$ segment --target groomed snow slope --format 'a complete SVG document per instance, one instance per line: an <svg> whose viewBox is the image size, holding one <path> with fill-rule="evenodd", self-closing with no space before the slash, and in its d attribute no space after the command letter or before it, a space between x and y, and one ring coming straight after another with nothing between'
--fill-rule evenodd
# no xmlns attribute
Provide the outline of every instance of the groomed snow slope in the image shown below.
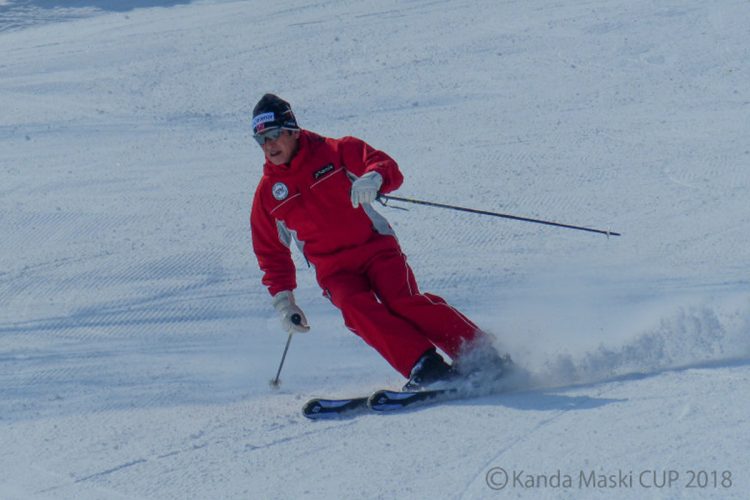
<svg viewBox="0 0 750 500"><path fill-rule="evenodd" d="M750 378L750 210L746 196L750 187L750 9L745 2L610 0L592 2L512 1L214 1L82 1L0 0L0 499L201 498L745 498L750 487L748 382ZM534 388L395 414L313 423L299 415L307 397L357 395L404 381L344 326L298 254L298 298L314 329L294 338L278 393L268 389L285 342L250 248L248 214L263 157L248 126L253 104L269 90L292 102L302 126L330 136L356 135L396 157L407 179L399 195L619 231L623 237L608 237L423 207L385 208L424 290L440 294L497 337L499 347L532 373Z"/></svg>

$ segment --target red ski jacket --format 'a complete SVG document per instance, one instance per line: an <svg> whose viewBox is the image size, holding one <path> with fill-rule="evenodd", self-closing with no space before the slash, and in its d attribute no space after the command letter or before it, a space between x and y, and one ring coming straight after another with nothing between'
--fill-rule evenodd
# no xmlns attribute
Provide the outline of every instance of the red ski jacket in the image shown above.
<svg viewBox="0 0 750 500"><path fill-rule="evenodd" d="M289 164L277 166L267 161L264 166L264 174L256 189L250 218L253 248L263 274L262 281L272 295L282 291L296 289L296 274L290 251L290 245L293 238L308 261L317 267L321 264L330 265L335 262L337 253L365 244L377 235L395 235L387 221L369 205L361 205L356 209L352 206L350 194L352 181L367 172L376 171L383 177L383 183L380 192L387 193L397 189L404 180L395 161L383 152L376 150L360 139L349 137L338 139L326 138L303 129L300 134L298 151Z"/></svg>

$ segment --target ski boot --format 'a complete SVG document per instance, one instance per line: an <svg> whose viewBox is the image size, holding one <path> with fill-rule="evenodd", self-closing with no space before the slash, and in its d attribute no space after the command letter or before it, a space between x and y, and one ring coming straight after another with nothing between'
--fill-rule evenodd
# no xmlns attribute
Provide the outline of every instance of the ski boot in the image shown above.
<svg viewBox="0 0 750 500"><path fill-rule="evenodd" d="M404 391L417 391L435 387L438 383L447 382L454 378L456 374L452 367L433 348L427 351L416 363L411 371L409 379L402 389Z"/></svg>

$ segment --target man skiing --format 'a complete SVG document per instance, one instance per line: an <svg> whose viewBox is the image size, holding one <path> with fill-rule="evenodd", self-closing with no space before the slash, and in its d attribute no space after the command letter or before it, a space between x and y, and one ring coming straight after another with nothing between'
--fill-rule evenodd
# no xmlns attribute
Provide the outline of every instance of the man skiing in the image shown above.
<svg viewBox="0 0 750 500"><path fill-rule="evenodd" d="M435 349L440 349L455 360L471 346L487 338L476 325L440 297L419 291L416 281L390 225L371 205L381 193L393 192L402 184L403 178L396 161L355 137L327 138L300 128L288 102L272 94L265 94L255 106L252 121L254 136L265 155L263 175L255 193L251 215L252 243L263 276L262 282L268 289L285 330L290 333L309 331L309 325L304 313L295 301L296 273L289 248L293 239L309 263L314 266L317 280L325 295L341 311L346 326L376 350L401 374L408 379L405 389L421 389L454 376L454 370Z"/></svg>

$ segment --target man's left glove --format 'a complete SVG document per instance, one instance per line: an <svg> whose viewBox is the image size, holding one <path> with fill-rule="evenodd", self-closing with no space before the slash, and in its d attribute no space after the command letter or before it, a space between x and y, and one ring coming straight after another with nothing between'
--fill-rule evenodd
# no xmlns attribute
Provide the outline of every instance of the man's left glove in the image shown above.
<svg viewBox="0 0 750 500"><path fill-rule="evenodd" d="M273 296L273 306L279 314L284 330L288 333L303 333L310 330L307 320L302 310L296 305L292 291L289 290L280 292Z"/></svg>
<svg viewBox="0 0 750 500"><path fill-rule="evenodd" d="M351 201L354 208L356 208L361 204L369 204L375 201L378 195L378 192L382 185L383 179L381 175L378 172L372 171L366 173L353 182L351 190Z"/></svg>

